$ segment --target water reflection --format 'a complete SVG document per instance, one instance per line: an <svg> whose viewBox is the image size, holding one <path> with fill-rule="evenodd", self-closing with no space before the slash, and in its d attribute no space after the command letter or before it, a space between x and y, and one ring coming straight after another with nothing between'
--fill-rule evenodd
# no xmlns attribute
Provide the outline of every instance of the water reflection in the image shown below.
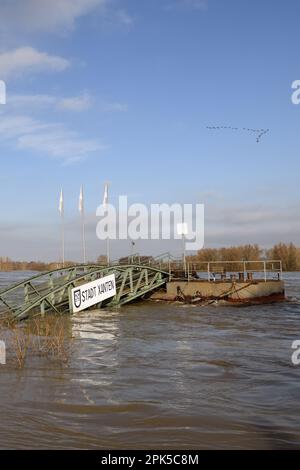
<svg viewBox="0 0 300 470"><path fill-rule="evenodd" d="M138 303L114 311L85 312L71 317L68 321L74 337L73 352L67 365L63 366L35 356L21 372L8 367L0 368L0 448L209 448L297 448L300 444L300 403L300 369L291 365L291 342L299 337L300 291L299 286L300 274L286 274L288 293L292 301L281 304L239 308L212 306L206 308L183 306L179 304ZM5 282L5 275L1 274L0 282Z"/></svg>

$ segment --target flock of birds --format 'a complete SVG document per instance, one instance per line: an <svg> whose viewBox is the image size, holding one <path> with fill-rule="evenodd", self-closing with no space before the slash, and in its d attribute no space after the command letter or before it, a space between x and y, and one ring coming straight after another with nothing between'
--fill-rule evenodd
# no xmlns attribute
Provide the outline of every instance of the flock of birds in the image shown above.
<svg viewBox="0 0 300 470"><path fill-rule="evenodd" d="M206 126L207 129L212 130L225 130L244 131L253 133L257 135L256 140L257 143L259 143L262 137L267 134L270 130L271 129L256 129L246 128L242 128L227 126Z"/></svg>

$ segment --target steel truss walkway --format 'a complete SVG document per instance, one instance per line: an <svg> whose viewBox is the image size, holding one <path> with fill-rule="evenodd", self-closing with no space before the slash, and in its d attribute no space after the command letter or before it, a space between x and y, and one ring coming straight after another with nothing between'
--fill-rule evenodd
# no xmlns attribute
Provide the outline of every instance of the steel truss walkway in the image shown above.
<svg viewBox="0 0 300 470"><path fill-rule="evenodd" d="M140 298L147 294L164 285L169 278L169 272L154 266L149 266L145 264L123 264L106 267L94 265L79 265L55 270L40 274L0 291L0 315L17 320L22 320L32 316L49 313L69 313L69 293L70 289L113 273L115 274L117 294L113 298L96 305L95 308L119 306Z"/></svg>

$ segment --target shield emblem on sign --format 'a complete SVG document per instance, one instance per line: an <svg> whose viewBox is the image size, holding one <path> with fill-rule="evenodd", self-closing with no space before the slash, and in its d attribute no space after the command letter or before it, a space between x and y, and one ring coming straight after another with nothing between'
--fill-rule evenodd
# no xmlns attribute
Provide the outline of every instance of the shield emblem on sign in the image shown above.
<svg viewBox="0 0 300 470"><path fill-rule="evenodd" d="M76 308L79 308L81 305L81 290L79 289L75 291L74 292L74 303Z"/></svg>

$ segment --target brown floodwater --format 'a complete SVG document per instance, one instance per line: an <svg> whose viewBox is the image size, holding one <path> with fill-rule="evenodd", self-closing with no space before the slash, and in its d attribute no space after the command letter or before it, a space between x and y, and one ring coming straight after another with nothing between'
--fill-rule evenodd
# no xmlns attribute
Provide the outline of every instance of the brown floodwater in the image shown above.
<svg viewBox="0 0 300 470"><path fill-rule="evenodd" d="M74 337L71 354L66 364L44 357L30 356L21 370L9 362L0 366L0 449L161 449L165 448L198 449L300 448L300 366L292 366L292 342L300 338L300 274L286 274L288 301L280 304L238 308L215 305L203 308L196 306L143 302L123 307L117 311L90 311L66 318L67 327ZM0 287L23 277L24 273L0 273Z"/></svg>

